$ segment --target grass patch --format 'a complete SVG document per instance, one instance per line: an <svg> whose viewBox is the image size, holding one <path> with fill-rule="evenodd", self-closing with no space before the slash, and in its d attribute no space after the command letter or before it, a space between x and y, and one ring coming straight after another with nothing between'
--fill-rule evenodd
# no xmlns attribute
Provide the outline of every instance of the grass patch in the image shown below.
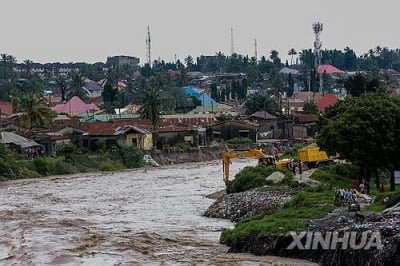
<svg viewBox="0 0 400 266"><path fill-rule="evenodd" d="M400 202L400 191L396 190L398 191L391 192L381 193L377 195L373 203L371 203L368 207L367 205L367 210L372 211L378 212L382 211L387 208L391 207Z"/></svg>
<svg viewBox="0 0 400 266"><path fill-rule="evenodd" d="M307 187L302 191L293 196L290 201L286 202L282 208L276 211L251 217L236 224L235 229L226 229L221 233L220 242L225 244L230 245L242 237L249 235L254 235L263 236L277 234L284 234L291 231L307 228L311 220L319 218L334 210L335 188L352 188L353 176L357 169L350 165L340 166L333 165L324 167L315 171L310 178L320 181L320 185L316 187ZM292 182L289 177L285 182Z"/></svg>
<svg viewBox="0 0 400 266"><path fill-rule="evenodd" d="M311 208L305 207L301 208L295 207L281 209L270 215L265 215L260 218L260 216L255 219L249 219L237 224L234 229L225 229L221 235L220 242L225 244L230 245L238 238L248 235L257 235L262 236L274 234L282 234L299 229L308 227L310 219L322 217L327 213L332 211L335 207L326 205Z"/></svg>

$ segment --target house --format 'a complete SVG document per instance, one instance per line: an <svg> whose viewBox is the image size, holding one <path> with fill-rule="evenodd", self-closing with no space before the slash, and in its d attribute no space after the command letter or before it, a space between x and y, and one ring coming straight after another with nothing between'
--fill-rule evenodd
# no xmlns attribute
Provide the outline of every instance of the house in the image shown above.
<svg viewBox="0 0 400 266"><path fill-rule="evenodd" d="M104 140L107 146L110 147L118 145L123 145L136 146L141 149L145 150L149 150L153 147L152 134L149 130L151 126L148 124L144 127L130 123L128 123L133 121L128 121L120 120L116 121L87 123L82 124L79 129L86 132L80 136L79 145L83 150L95 150L97 141Z"/></svg>
<svg viewBox="0 0 400 266"><path fill-rule="evenodd" d="M0 143L3 144L12 150L19 153L24 154L28 156L32 156L35 154L40 154L42 148L40 144L32 140L16 134L11 132L3 131L1 132L0 133Z"/></svg>
<svg viewBox="0 0 400 266"><path fill-rule="evenodd" d="M318 100L317 104L318 108L321 113L324 113L326 108L330 106L336 105L335 104L338 100L338 99L335 94L330 93L326 93L322 98Z"/></svg>
<svg viewBox="0 0 400 266"><path fill-rule="evenodd" d="M87 104L82 101L79 97L75 96L74 96L66 103L57 104L56 106L51 108L57 113L65 113L70 115L71 116L75 116L86 115L86 114L101 110L94 104L92 102L91 104Z"/></svg>
<svg viewBox="0 0 400 266"><path fill-rule="evenodd" d="M332 65L328 64L322 64L324 65L319 65L317 68L317 73L336 74L342 74L346 73L344 71L339 69Z"/></svg>
<svg viewBox="0 0 400 266"><path fill-rule="evenodd" d="M5 117L9 116L13 114L13 106L11 102L6 102L0 101L0 118L4 116Z"/></svg>
<svg viewBox="0 0 400 266"><path fill-rule="evenodd" d="M259 128L260 132L271 132L271 133L268 138L275 138L279 135L278 130L278 119L276 116L272 115L265 111L260 110L250 115L247 119L259 125Z"/></svg>
<svg viewBox="0 0 400 266"><path fill-rule="evenodd" d="M247 138L251 139L255 144L257 140L257 135L259 131L259 125L245 120L230 120L226 121L212 125L212 126L208 127L207 137L212 141L214 140L219 141L224 141L235 138Z"/></svg>
<svg viewBox="0 0 400 266"><path fill-rule="evenodd" d="M85 79L84 84L85 84L85 88L88 93L89 98L92 98L101 96L103 92L104 88L96 82L89 79Z"/></svg>
<svg viewBox="0 0 400 266"><path fill-rule="evenodd" d="M304 139L306 138L315 136L316 131L315 127L316 123L318 120L318 116L314 114L308 114L296 113L292 115L294 122L293 126L292 127L292 137L295 139Z"/></svg>

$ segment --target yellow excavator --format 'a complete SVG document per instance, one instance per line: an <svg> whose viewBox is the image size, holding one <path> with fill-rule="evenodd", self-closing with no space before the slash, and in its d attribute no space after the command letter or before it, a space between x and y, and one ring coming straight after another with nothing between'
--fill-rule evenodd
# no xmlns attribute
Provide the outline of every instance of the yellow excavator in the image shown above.
<svg viewBox="0 0 400 266"><path fill-rule="evenodd" d="M267 155L263 152L261 150L255 149L248 149L250 150L238 151L224 151L222 161L223 159L223 174L224 174L223 178L226 185L228 184L230 171L229 171L231 160L231 159L238 158L245 158L249 157L254 158L258 158L258 163L263 164L274 166L278 168L289 168L289 164L290 164L292 160L288 159L280 160L281 161L276 161L275 157L271 155Z"/></svg>

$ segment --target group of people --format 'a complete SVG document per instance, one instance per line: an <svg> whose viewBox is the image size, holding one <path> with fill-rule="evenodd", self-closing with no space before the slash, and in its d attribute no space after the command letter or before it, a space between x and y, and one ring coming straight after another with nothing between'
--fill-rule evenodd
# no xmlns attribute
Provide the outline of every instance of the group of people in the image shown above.
<svg viewBox="0 0 400 266"><path fill-rule="evenodd" d="M368 182L363 183L359 180L361 179L356 178L355 180L354 178L353 185L354 189L356 189L361 193L366 194L364 193L369 194L370 189L369 184ZM381 184L379 188L379 193L384 193L385 191L384 184Z"/></svg>
<svg viewBox="0 0 400 266"><path fill-rule="evenodd" d="M357 193L358 192L354 189L337 189L335 195L335 205L339 206L352 205L350 204L356 203Z"/></svg>

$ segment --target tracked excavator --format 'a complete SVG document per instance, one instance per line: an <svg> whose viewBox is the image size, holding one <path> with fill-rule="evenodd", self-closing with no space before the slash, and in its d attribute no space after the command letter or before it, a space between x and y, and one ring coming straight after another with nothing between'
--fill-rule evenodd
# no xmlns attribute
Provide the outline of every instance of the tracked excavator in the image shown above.
<svg viewBox="0 0 400 266"><path fill-rule="evenodd" d="M274 166L278 168L288 168L292 160L288 159L277 161L274 156L270 155L266 155L265 153L260 150L256 149L248 149L250 150L238 151L224 151L222 161L223 159L223 174L224 174L223 178L226 185L228 184L229 180L231 159L238 158L248 158L246 157L254 158L258 158L258 163L268 165Z"/></svg>

